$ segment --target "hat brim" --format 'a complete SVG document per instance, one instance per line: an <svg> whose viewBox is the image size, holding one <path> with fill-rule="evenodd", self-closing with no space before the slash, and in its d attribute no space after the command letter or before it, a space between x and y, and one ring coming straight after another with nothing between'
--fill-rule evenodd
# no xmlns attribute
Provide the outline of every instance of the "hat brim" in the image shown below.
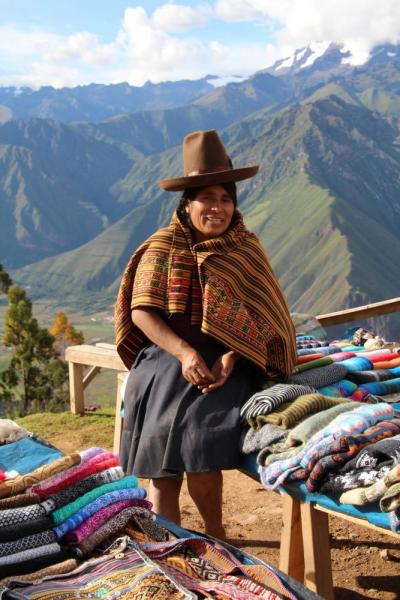
<svg viewBox="0 0 400 600"><path fill-rule="evenodd" d="M241 181L252 177L258 173L259 165L235 169L231 169L215 172L183 177L165 179L158 182L160 187L164 190L173 192L174 191L182 191L188 188L191 188L221 184L231 182Z"/></svg>

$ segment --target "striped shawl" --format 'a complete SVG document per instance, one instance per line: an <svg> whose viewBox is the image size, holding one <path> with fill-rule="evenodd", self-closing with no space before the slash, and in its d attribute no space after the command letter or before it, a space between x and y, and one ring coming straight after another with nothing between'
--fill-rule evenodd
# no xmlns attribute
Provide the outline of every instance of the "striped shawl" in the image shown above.
<svg viewBox="0 0 400 600"><path fill-rule="evenodd" d="M126 366L130 368L139 350L147 340L144 335L131 321L131 310L136 307L151 307L162 310L167 314L185 313L189 306L192 324L201 324L201 330L259 366L268 377L289 377L296 361L295 333L288 309L276 278L261 245L256 236L245 228L241 214L236 210L231 228L220 237L193 244L190 229L181 223L175 212L170 226L159 230L140 246L130 259L123 276L115 308L116 343L118 352Z"/></svg>

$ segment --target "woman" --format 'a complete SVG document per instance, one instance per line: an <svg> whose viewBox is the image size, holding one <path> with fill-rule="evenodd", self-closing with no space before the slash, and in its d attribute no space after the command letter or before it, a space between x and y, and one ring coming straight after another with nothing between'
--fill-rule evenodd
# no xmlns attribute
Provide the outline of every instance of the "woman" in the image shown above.
<svg viewBox="0 0 400 600"><path fill-rule="evenodd" d="M115 312L118 353L130 370L125 393L125 411L121 461L126 471L151 479L149 494L155 511L176 522L180 522L179 497L183 473L186 472L188 489L204 521L206 533L223 539L222 510L222 469L236 469L239 463L240 407L253 391L257 375L272 378L287 378L295 363L295 340L294 329L278 283L257 237L246 229L236 205L236 182L254 176L258 170L257 166L234 169L217 132L213 130L190 133L183 141L184 176L160 181L163 190L184 192L169 227L158 230L134 253L123 276Z"/></svg>

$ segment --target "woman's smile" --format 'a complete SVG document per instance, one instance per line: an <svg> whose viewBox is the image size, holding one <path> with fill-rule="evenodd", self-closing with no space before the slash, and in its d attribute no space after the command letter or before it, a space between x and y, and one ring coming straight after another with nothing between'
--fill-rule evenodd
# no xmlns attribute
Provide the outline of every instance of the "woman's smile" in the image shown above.
<svg viewBox="0 0 400 600"><path fill-rule="evenodd" d="M233 200L224 187L220 185L216 185L206 187L200 190L196 197L188 203L186 210L193 228L196 242L204 241L223 234L229 228L235 208Z"/></svg>

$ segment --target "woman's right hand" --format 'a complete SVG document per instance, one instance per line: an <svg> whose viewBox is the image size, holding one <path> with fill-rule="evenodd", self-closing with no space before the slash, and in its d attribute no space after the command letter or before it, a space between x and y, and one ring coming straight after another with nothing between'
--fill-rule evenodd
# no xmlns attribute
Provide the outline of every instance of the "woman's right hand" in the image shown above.
<svg viewBox="0 0 400 600"><path fill-rule="evenodd" d="M183 377L190 383L201 389L215 381L215 377L208 368L203 358L195 349L186 350L181 359Z"/></svg>

